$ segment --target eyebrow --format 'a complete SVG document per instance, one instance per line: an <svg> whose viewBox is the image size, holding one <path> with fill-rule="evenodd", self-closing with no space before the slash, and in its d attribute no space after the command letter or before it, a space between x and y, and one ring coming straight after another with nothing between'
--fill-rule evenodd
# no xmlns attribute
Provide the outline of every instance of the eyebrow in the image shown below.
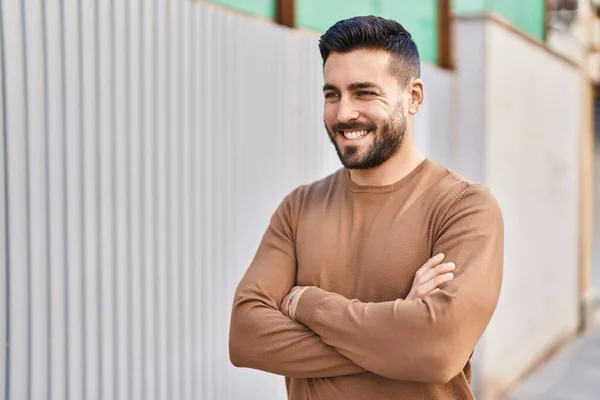
<svg viewBox="0 0 600 400"><path fill-rule="evenodd" d="M381 87L374 83L366 81L367 82L355 82L348 85L348 90L367 89L377 89L378 91L382 91ZM340 91L339 90L336 86L335 86L329 83L326 83L323 87L323 91L332 90Z"/></svg>

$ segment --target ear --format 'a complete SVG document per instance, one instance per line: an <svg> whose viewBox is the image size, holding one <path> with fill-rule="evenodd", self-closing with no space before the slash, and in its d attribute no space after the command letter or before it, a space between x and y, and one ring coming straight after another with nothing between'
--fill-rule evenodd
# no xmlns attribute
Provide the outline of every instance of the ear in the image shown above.
<svg viewBox="0 0 600 400"><path fill-rule="evenodd" d="M424 82L418 78L411 81L408 86L407 91L408 89L409 99L408 110L409 114L414 115L418 112L423 102L424 98Z"/></svg>

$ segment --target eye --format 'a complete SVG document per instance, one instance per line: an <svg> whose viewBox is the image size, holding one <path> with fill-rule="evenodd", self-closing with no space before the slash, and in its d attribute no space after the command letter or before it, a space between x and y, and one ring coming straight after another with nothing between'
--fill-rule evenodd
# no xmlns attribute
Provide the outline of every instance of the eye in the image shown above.
<svg viewBox="0 0 600 400"><path fill-rule="evenodd" d="M376 94L375 92L367 91L361 91L356 94L360 97L364 97L375 96Z"/></svg>
<svg viewBox="0 0 600 400"><path fill-rule="evenodd" d="M335 99L339 97L339 95L337 93L333 92L327 92L329 93L325 93L324 97L326 98L324 99Z"/></svg>

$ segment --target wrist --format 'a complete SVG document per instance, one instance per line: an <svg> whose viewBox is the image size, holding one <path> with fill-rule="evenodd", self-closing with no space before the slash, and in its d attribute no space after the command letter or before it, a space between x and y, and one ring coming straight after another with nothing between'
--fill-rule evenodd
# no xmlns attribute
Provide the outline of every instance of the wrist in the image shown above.
<svg viewBox="0 0 600 400"><path fill-rule="evenodd" d="M309 287L310 286L303 286L299 287L290 294L290 297L288 311L288 315L291 319L295 320L296 314L296 310L300 299L302 295Z"/></svg>

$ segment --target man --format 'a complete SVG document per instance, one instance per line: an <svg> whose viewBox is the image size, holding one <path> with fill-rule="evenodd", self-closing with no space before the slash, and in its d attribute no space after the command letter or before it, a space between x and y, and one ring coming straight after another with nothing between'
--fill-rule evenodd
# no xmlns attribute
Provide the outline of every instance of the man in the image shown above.
<svg viewBox="0 0 600 400"><path fill-rule="evenodd" d="M272 218L255 257L237 289L232 314L230 338L230 358L236 366L254 368L286 376L289 399L474 399L470 386L470 357L496 306L501 286L503 254L503 219L493 195L485 187L469 182L425 157L417 149L413 133L414 117L425 98L418 51L409 33L397 22L375 17L357 17L335 23L321 38L319 45L324 65L324 125L344 167L323 180L295 189L283 201Z"/></svg>

